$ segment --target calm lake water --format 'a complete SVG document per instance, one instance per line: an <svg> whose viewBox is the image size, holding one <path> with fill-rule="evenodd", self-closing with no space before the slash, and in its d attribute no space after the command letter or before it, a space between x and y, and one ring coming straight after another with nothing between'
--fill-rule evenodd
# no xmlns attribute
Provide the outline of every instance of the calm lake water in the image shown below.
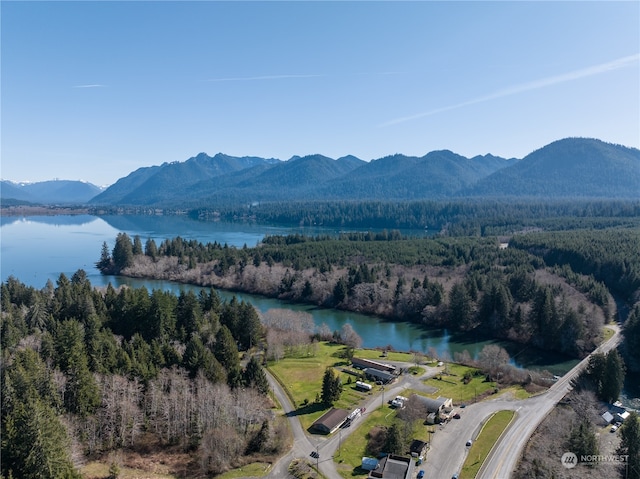
<svg viewBox="0 0 640 479"><path fill-rule="evenodd" d="M252 248L267 234L310 233L336 233L336 230L289 228L240 223L202 222L179 216L107 216L97 217L89 215L69 216L0 217L1 258L0 267L3 282L11 275L32 287L43 288L49 279L55 283L61 272L69 277L79 269L85 269L93 286L105 286L110 282L116 287L123 284L177 292L188 289L199 290L199 287L161 281L141 280L101 275L94 266L100 255L102 243L106 241L111 249L119 232L126 232L129 236L139 235L143 242L152 237L157 242L177 236L204 242L214 242L239 247L246 245ZM416 350L426 353L435 349L440 357L453 357L456 352L468 351L474 357L486 344L498 344L506 348L516 365L536 369L547 369L553 374L563 374L578 362L563 356L508 342L480 338L476 335L455 335L445 329L427 329L410 323L392 322L364 315L289 303L253 295L234 293L238 298L252 303L261 313L273 308L286 308L311 314L316 325L326 323L332 331L349 322L363 340L363 346L371 348L389 346L402 351ZM233 294L220 291L221 297L229 299Z"/></svg>

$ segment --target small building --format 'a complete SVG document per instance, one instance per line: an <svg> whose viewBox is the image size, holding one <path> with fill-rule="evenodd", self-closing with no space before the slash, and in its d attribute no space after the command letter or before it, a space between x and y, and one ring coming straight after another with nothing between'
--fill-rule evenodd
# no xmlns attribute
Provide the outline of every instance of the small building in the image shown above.
<svg viewBox="0 0 640 479"><path fill-rule="evenodd" d="M381 459L377 468L369 472L368 479L408 479L413 477L414 467L414 462L411 457L407 457L394 455L388 455Z"/></svg>
<svg viewBox="0 0 640 479"><path fill-rule="evenodd" d="M615 422L623 422L630 414L622 404L619 400L615 402L609 408L608 412L612 414Z"/></svg>
<svg viewBox="0 0 640 479"><path fill-rule="evenodd" d="M451 398L440 397L440 396L435 399L415 394L416 398L424 405L428 414L433 413L438 414L444 412L451 412L453 408L452 402Z"/></svg>
<svg viewBox="0 0 640 479"><path fill-rule="evenodd" d="M369 457L362 457L361 469L365 470L366 471L370 471L374 470L378 467L379 463L377 459Z"/></svg>
<svg viewBox="0 0 640 479"><path fill-rule="evenodd" d="M371 378L374 380L382 381L384 383L388 383L396 379L395 375L388 372L372 368L367 368L363 371L366 376Z"/></svg>
<svg viewBox="0 0 640 479"><path fill-rule="evenodd" d="M396 367L392 365L371 360L359 358L352 358L352 363L355 368L362 369L371 368L383 371L391 372L395 372Z"/></svg>
<svg viewBox="0 0 640 479"><path fill-rule="evenodd" d="M437 418L436 413L428 413L426 419L427 424L432 425L436 424L437 420Z"/></svg>
<svg viewBox="0 0 640 479"><path fill-rule="evenodd" d="M342 409L333 408L319 418L312 424L311 429L326 434L330 434L337 430L345 421L349 415L349 411Z"/></svg>
<svg viewBox="0 0 640 479"><path fill-rule="evenodd" d="M425 455L427 448L427 443L423 441L415 439L411 442L410 448L410 452L412 457L422 457Z"/></svg>
<svg viewBox="0 0 640 479"><path fill-rule="evenodd" d="M364 391L371 391L372 387L373 386L369 384L361 381L356 381L355 385L356 389Z"/></svg>
<svg viewBox="0 0 640 479"><path fill-rule="evenodd" d="M616 422L623 422L628 418L630 414L629 412L625 410L624 412L620 413L616 413L614 417L615 417Z"/></svg>
<svg viewBox="0 0 640 479"><path fill-rule="evenodd" d="M606 424L610 424L614 421L614 417L608 410L601 415Z"/></svg>

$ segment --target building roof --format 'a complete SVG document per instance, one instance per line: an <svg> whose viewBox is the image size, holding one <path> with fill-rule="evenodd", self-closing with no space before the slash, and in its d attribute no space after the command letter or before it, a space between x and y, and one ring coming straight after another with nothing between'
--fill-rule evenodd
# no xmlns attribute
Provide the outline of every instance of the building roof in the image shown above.
<svg viewBox="0 0 640 479"><path fill-rule="evenodd" d="M414 467L412 458L402 457L404 456L388 455L380 460L379 466L376 470L370 471L369 478L388 479L407 479L412 476Z"/></svg>
<svg viewBox="0 0 640 479"><path fill-rule="evenodd" d="M331 432L338 428L345 420L349 414L349 411L342 409L333 408L319 418L310 426L314 429L318 429L326 431Z"/></svg>
<svg viewBox="0 0 640 479"><path fill-rule="evenodd" d="M414 439L411 444L409 449L412 454L414 452L419 453L423 452L423 451L427 444L426 442L420 440Z"/></svg>
<svg viewBox="0 0 640 479"><path fill-rule="evenodd" d="M376 378L383 381L387 382L392 380L396 378L396 376L388 372L372 368L367 368L363 370L365 374Z"/></svg>
<svg viewBox="0 0 640 479"><path fill-rule="evenodd" d="M377 468L378 466L379 461L377 459L370 457L362 457L362 459L361 468L365 470L373 470Z"/></svg>
<svg viewBox="0 0 640 479"><path fill-rule="evenodd" d="M613 421L614 417L609 411L606 411L606 412L602 414L602 418L608 423L610 423Z"/></svg>
<svg viewBox="0 0 640 479"><path fill-rule="evenodd" d="M427 413L432 413L440 411L450 400L449 398L439 397L435 399L415 394L419 400L427 409Z"/></svg>
<svg viewBox="0 0 640 479"><path fill-rule="evenodd" d="M352 360L352 364L357 367L365 368L370 367L378 370L385 371L395 371L396 367L387 363L383 363L372 360L354 357Z"/></svg>

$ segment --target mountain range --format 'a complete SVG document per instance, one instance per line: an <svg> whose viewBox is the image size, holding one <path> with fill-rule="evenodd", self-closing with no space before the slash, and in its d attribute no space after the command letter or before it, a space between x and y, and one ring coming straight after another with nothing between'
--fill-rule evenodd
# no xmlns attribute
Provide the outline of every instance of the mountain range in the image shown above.
<svg viewBox="0 0 640 479"><path fill-rule="evenodd" d="M87 182L67 180L54 180L31 183L17 183L5 180L1 180L0 191L3 204L11 203L16 204L23 204L27 203L40 204L73 205L83 204L88 202L97 195L104 189Z"/></svg>
<svg viewBox="0 0 640 479"><path fill-rule="evenodd" d="M53 194L53 186L61 187L63 182L47 182L19 187L13 183L2 182L2 200L10 198L51 203L53 198L62 203L87 203L91 205L187 208L275 201L320 200L395 200L444 199L478 197L509 197L550 199L565 198L640 198L640 150L587 138L566 138L547 145L520 159L507 159L491 155L468 158L447 150L434 151L419 157L398 154L366 162L351 155L335 159L320 155L295 156L286 161L253 157L234 157L219 153L212 157L202 153L183 162L175 162L137 169L102 192L96 186L93 195L88 184L76 185L77 191L67 186L69 195L62 200L62 187Z"/></svg>

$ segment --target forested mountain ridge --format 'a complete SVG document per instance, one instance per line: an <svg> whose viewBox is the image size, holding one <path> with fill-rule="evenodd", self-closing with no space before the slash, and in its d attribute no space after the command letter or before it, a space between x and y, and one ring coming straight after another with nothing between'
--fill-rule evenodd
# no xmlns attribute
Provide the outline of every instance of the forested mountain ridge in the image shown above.
<svg viewBox="0 0 640 479"><path fill-rule="evenodd" d="M101 192L102 188L88 182L65 180L55 180L32 183L18 183L2 180L0 192L3 202L6 199L11 199L33 203L56 204L82 204L87 202Z"/></svg>
<svg viewBox="0 0 640 479"><path fill-rule="evenodd" d="M467 158L447 150L433 151L419 158L397 154L366 162L350 156L335 160L321 155L297 156L287 161L269 160L251 157L236 158L221 154L211 157L201 154L182 163L176 162L137 170L91 200L91 204L109 206L117 205L191 208L278 201L351 200L374 200L382 198L395 201L476 197L593 198L638 198L640 194L640 150L607 143L596 139L568 138L552 143L528 155L522 160L502 158L490 155Z"/></svg>
<svg viewBox="0 0 640 479"><path fill-rule="evenodd" d="M504 195L508 196L557 197L561 192L564 197L636 198L640 197L640 150L605 143L599 140L567 138L559 140L531 153L511 167L496 172L479 181L475 186L468 191L469 196L489 196Z"/></svg>
<svg viewBox="0 0 640 479"><path fill-rule="evenodd" d="M257 166L273 164L279 160L250 157L233 157L220 153L211 158L205 153L201 153L183 162L165 163L159 166L140 168L118 181L101 194L92 199L91 203L102 204L146 204L150 205L164 201L168 191L172 196L181 194L183 187L193 186L203 181L214 178L227 175Z"/></svg>

